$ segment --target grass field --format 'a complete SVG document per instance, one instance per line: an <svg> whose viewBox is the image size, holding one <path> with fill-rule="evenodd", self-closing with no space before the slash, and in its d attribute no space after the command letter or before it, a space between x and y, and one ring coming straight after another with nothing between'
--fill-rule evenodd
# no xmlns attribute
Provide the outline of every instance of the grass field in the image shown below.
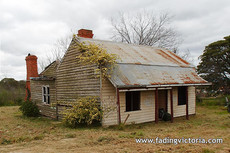
<svg viewBox="0 0 230 153"><path fill-rule="evenodd" d="M148 153L155 152L188 152L195 153L193 152L213 153L211 152L225 153L230 152L230 115L223 106L199 106L196 107L197 112L195 116L190 116L190 120L185 120L185 117L175 119L173 123L163 121L156 124L154 122L143 124L126 126L122 128L118 126L106 128L98 127L92 127L88 128L84 127L73 129L64 127L61 122L54 121L43 118L24 118L19 111L17 106L5 107L0 107L0 152L55 152L133 152L144 152ZM180 144L176 145L172 144L137 144L134 138L157 138L155 137L163 138L167 137L174 138L199 138L199 137L207 139L212 138L223 138L223 144Z"/></svg>

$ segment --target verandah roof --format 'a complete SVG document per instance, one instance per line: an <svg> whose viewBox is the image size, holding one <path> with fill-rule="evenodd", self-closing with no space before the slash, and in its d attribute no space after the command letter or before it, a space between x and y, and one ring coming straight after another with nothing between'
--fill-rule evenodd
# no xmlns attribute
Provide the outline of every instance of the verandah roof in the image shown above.
<svg viewBox="0 0 230 153"><path fill-rule="evenodd" d="M163 66L145 65L129 64L125 64L121 63L123 64L117 64L117 65L112 74L110 80L113 85L119 88L134 87L150 87L171 86L180 86L199 85L208 85L209 83L197 75L194 68L188 67Z"/></svg>

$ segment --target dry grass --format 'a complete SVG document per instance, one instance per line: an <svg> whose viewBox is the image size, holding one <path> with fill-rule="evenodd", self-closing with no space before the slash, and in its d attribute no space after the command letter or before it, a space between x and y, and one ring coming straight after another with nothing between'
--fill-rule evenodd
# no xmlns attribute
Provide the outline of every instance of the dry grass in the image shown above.
<svg viewBox="0 0 230 153"><path fill-rule="evenodd" d="M166 122L158 122L160 124L150 123L135 125L131 125L123 127L118 126L106 128L98 127L70 129L65 127L59 122L41 118L26 118L22 117L20 112L18 112L18 107L0 107L0 152L78 152L157 152L192 152L190 153L199 152L207 153L218 152L230 152L230 116L223 107L215 106L207 108L203 106L197 106L197 113L195 116L191 116L188 121L184 118L176 118L174 123ZM176 145L172 144L136 144L135 138L157 138L155 137L163 138L167 137L174 138L199 138L199 137L208 139L211 138L223 138L223 144L180 144Z"/></svg>

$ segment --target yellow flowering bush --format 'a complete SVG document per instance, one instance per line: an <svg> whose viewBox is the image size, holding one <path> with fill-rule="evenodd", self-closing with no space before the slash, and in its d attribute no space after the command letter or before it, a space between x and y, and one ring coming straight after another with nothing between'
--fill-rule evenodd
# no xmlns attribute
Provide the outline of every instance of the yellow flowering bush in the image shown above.
<svg viewBox="0 0 230 153"><path fill-rule="evenodd" d="M96 122L100 122L102 120L103 112L101 107L98 101L99 98L98 97L86 96L88 97L80 98L79 98L72 108L68 109L66 109L63 113L63 120L64 124L70 127L77 127L77 125L81 124L85 124L89 125L96 121Z"/></svg>
<svg viewBox="0 0 230 153"><path fill-rule="evenodd" d="M89 45L86 45L85 42L79 43L80 42L76 42L78 49L83 53L78 56L77 57L82 64L96 64L98 68L96 71L100 72L103 78L108 77L110 77L109 73L113 68L113 67L116 63L117 55L113 54L111 54L107 53L106 49L105 49L100 46L93 43L89 43Z"/></svg>

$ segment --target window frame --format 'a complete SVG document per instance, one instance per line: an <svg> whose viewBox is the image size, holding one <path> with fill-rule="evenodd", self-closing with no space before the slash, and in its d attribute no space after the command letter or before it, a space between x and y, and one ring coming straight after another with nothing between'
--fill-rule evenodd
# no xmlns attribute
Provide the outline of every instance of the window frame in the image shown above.
<svg viewBox="0 0 230 153"><path fill-rule="evenodd" d="M46 104L50 105L50 86L48 85L43 85L42 88L42 102Z"/></svg>
<svg viewBox="0 0 230 153"><path fill-rule="evenodd" d="M129 91L125 92L125 104L126 104L125 108L125 112L137 111L141 110L141 92L139 91ZM130 101L131 99L130 104L130 105L131 106L127 107L129 103L128 102L128 96L127 98L128 94L129 92L131 97ZM136 108L134 108L134 104L135 102L134 97L137 96L138 98L136 101L138 102ZM135 93L138 93L138 95L133 94ZM130 108L130 109L127 108L131 107Z"/></svg>
<svg viewBox="0 0 230 153"><path fill-rule="evenodd" d="M186 92L187 92L187 88L189 87L186 86L179 86L178 89L178 95L177 93L178 99L178 104L179 106L186 105L187 96L188 96Z"/></svg>

